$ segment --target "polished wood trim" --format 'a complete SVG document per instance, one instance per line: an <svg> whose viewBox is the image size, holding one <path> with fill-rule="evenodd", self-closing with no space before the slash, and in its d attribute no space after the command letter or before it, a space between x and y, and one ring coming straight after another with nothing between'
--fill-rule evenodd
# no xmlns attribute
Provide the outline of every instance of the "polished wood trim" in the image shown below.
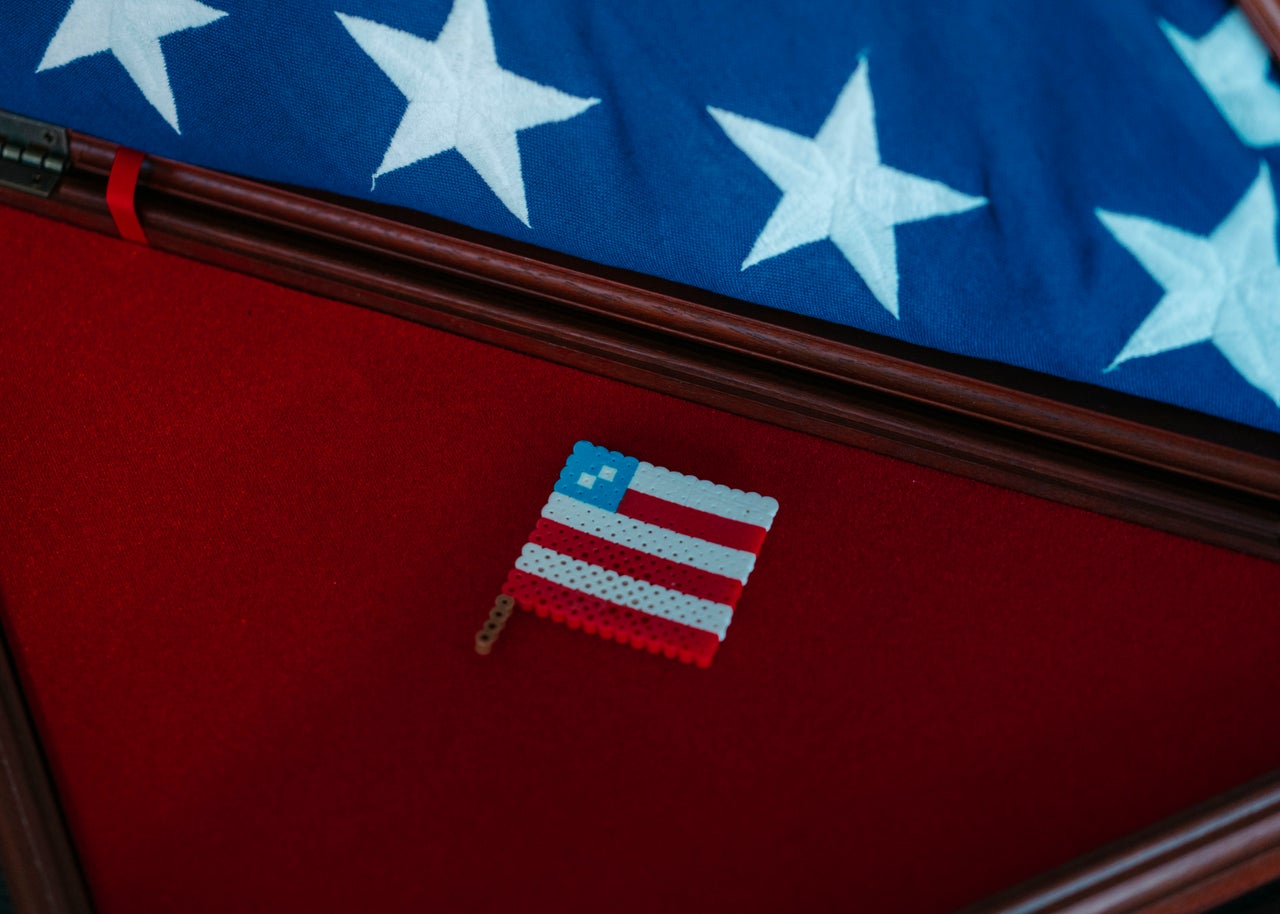
<svg viewBox="0 0 1280 914"><path fill-rule="evenodd" d="M1240 5L1257 31L1269 47L1276 58L1280 60L1280 0L1240 0Z"/></svg>
<svg viewBox="0 0 1280 914"><path fill-rule="evenodd" d="M1194 914L1200 914L1280 878L1280 774L1275 774L1137 834L1116 845L964 910L961 914Z"/></svg>
<svg viewBox="0 0 1280 914"><path fill-rule="evenodd" d="M150 160L140 210L159 247L778 424L1280 560L1280 447L1277 437L1090 387L937 353L538 251L401 211L296 193L162 160ZM1274 776L971 908L964 914L1198 914L1280 877L1280 776ZM6 647L0 657L0 860L19 910L59 914L90 911L89 895ZM73 135L74 175L47 206L7 191L0 201L114 234L103 196L114 145ZM1280 56L1280 0L1241 0L1241 5L1274 53Z"/></svg>
<svg viewBox="0 0 1280 914"><path fill-rule="evenodd" d="M152 159L146 182L150 189L218 211L455 276L482 282L497 292L514 291L531 300L539 300L681 340L704 343L726 353L747 355L771 367L796 369L814 377L843 381L998 424L1182 472L1209 481L1223 481L1268 496L1280 496L1280 436L1258 433L1179 410L1097 388L961 357L952 357L819 321L750 305L694 289L605 268L389 208L369 207L345 198L338 203L166 160ZM82 170L107 175L116 146L71 134L72 161ZM1200 427L1189 435L1176 425ZM1257 453L1241 447L1249 438Z"/></svg>
<svg viewBox="0 0 1280 914"><path fill-rule="evenodd" d="M1272 882L1239 898L1233 899L1221 907L1215 909L1209 914L1273 914L1280 909L1280 882Z"/></svg>
<svg viewBox="0 0 1280 914"><path fill-rule="evenodd" d="M14 663L6 644L0 642L0 866L17 910L26 914L84 914L91 910L89 895L56 796L54 786L23 697Z"/></svg>
<svg viewBox="0 0 1280 914"><path fill-rule="evenodd" d="M150 160L137 203L148 236L157 247L741 414L1280 560L1280 436L1024 371L929 352L897 342L574 261L417 215L292 192L162 160ZM1103 911L1187 914L1205 909L1280 876L1280 783L1272 779L976 907L968 914L1080 914ZM0 831L0 854L27 879L24 898L73 898L62 907L33 907L29 910L75 911L84 891L15 684L0 679L0 764L13 773L0 816L22 825ZM0 201L113 234L103 194L114 145L78 136L72 138L74 168L49 200L0 192Z"/></svg>
<svg viewBox="0 0 1280 914"><path fill-rule="evenodd" d="M951 356L850 329L583 262L403 211L291 191L161 159L149 159L136 200L144 228L156 247L233 268L281 283L401 316L435 327L790 428L1280 561L1280 436L1173 407L980 360ZM116 146L72 133L72 170L47 201L8 192L0 200L114 234L102 195Z"/></svg>

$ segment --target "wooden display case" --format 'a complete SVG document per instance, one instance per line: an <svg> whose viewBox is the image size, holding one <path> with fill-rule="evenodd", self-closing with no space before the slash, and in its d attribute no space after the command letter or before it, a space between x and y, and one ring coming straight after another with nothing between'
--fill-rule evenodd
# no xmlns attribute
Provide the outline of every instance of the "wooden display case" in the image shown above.
<svg viewBox="0 0 1280 914"><path fill-rule="evenodd" d="M1280 562L1280 436L1211 417L1025 371L941 353L567 258L405 211L263 184L153 157L142 165L135 210L153 247L665 394L815 436ZM1280 778L1254 783L967 910L966 914L1079 914L1104 911L1179 914L1204 911L1280 877ZM15 674L11 647L0 659L0 756L6 775L0 787L0 860L22 911L89 911L89 895L60 809L58 792ZM118 149L110 143L69 132L65 172L47 197L0 189L0 203L114 235L106 191ZM1253 0L1242 4L1273 47L1280 38L1280 4Z"/></svg>

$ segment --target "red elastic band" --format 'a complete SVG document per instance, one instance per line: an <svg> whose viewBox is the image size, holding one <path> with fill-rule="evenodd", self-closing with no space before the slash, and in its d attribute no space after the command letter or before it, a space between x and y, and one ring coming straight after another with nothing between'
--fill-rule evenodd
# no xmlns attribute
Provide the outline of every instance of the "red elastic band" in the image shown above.
<svg viewBox="0 0 1280 914"><path fill-rule="evenodd" d="M145 245L149 244L138 218L135 206L135 195L141 168L146 155L136 150L118 146L109 175L106 196L106 202L120 236L126 240Z"/></svg>

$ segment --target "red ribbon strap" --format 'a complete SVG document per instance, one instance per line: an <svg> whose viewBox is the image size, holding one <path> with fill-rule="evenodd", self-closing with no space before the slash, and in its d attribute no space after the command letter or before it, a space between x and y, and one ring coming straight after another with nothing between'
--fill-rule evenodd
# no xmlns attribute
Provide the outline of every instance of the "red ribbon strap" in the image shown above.
<svg viewBox="0 0 1280 914"><path fill-rule="evenodd" d="M118 146L109 175L106 196L106 202L120 236L126 240L145 245L149 244L139 220L135 206L135 195L141 168L146 156L141 151Z"/></svg>

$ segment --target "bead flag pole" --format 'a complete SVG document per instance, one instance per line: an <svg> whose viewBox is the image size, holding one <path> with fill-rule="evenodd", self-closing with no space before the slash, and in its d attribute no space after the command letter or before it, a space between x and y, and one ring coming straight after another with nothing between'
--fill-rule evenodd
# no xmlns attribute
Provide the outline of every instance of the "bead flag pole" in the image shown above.
<svg viewBox="0 0 1280 914"><path fill-rule="evenodd" d="M475 637L475 651L481 655L488 655L513 612L515 604L513 598L506 594L502 594L497 597L486 621Z"/></svg>

